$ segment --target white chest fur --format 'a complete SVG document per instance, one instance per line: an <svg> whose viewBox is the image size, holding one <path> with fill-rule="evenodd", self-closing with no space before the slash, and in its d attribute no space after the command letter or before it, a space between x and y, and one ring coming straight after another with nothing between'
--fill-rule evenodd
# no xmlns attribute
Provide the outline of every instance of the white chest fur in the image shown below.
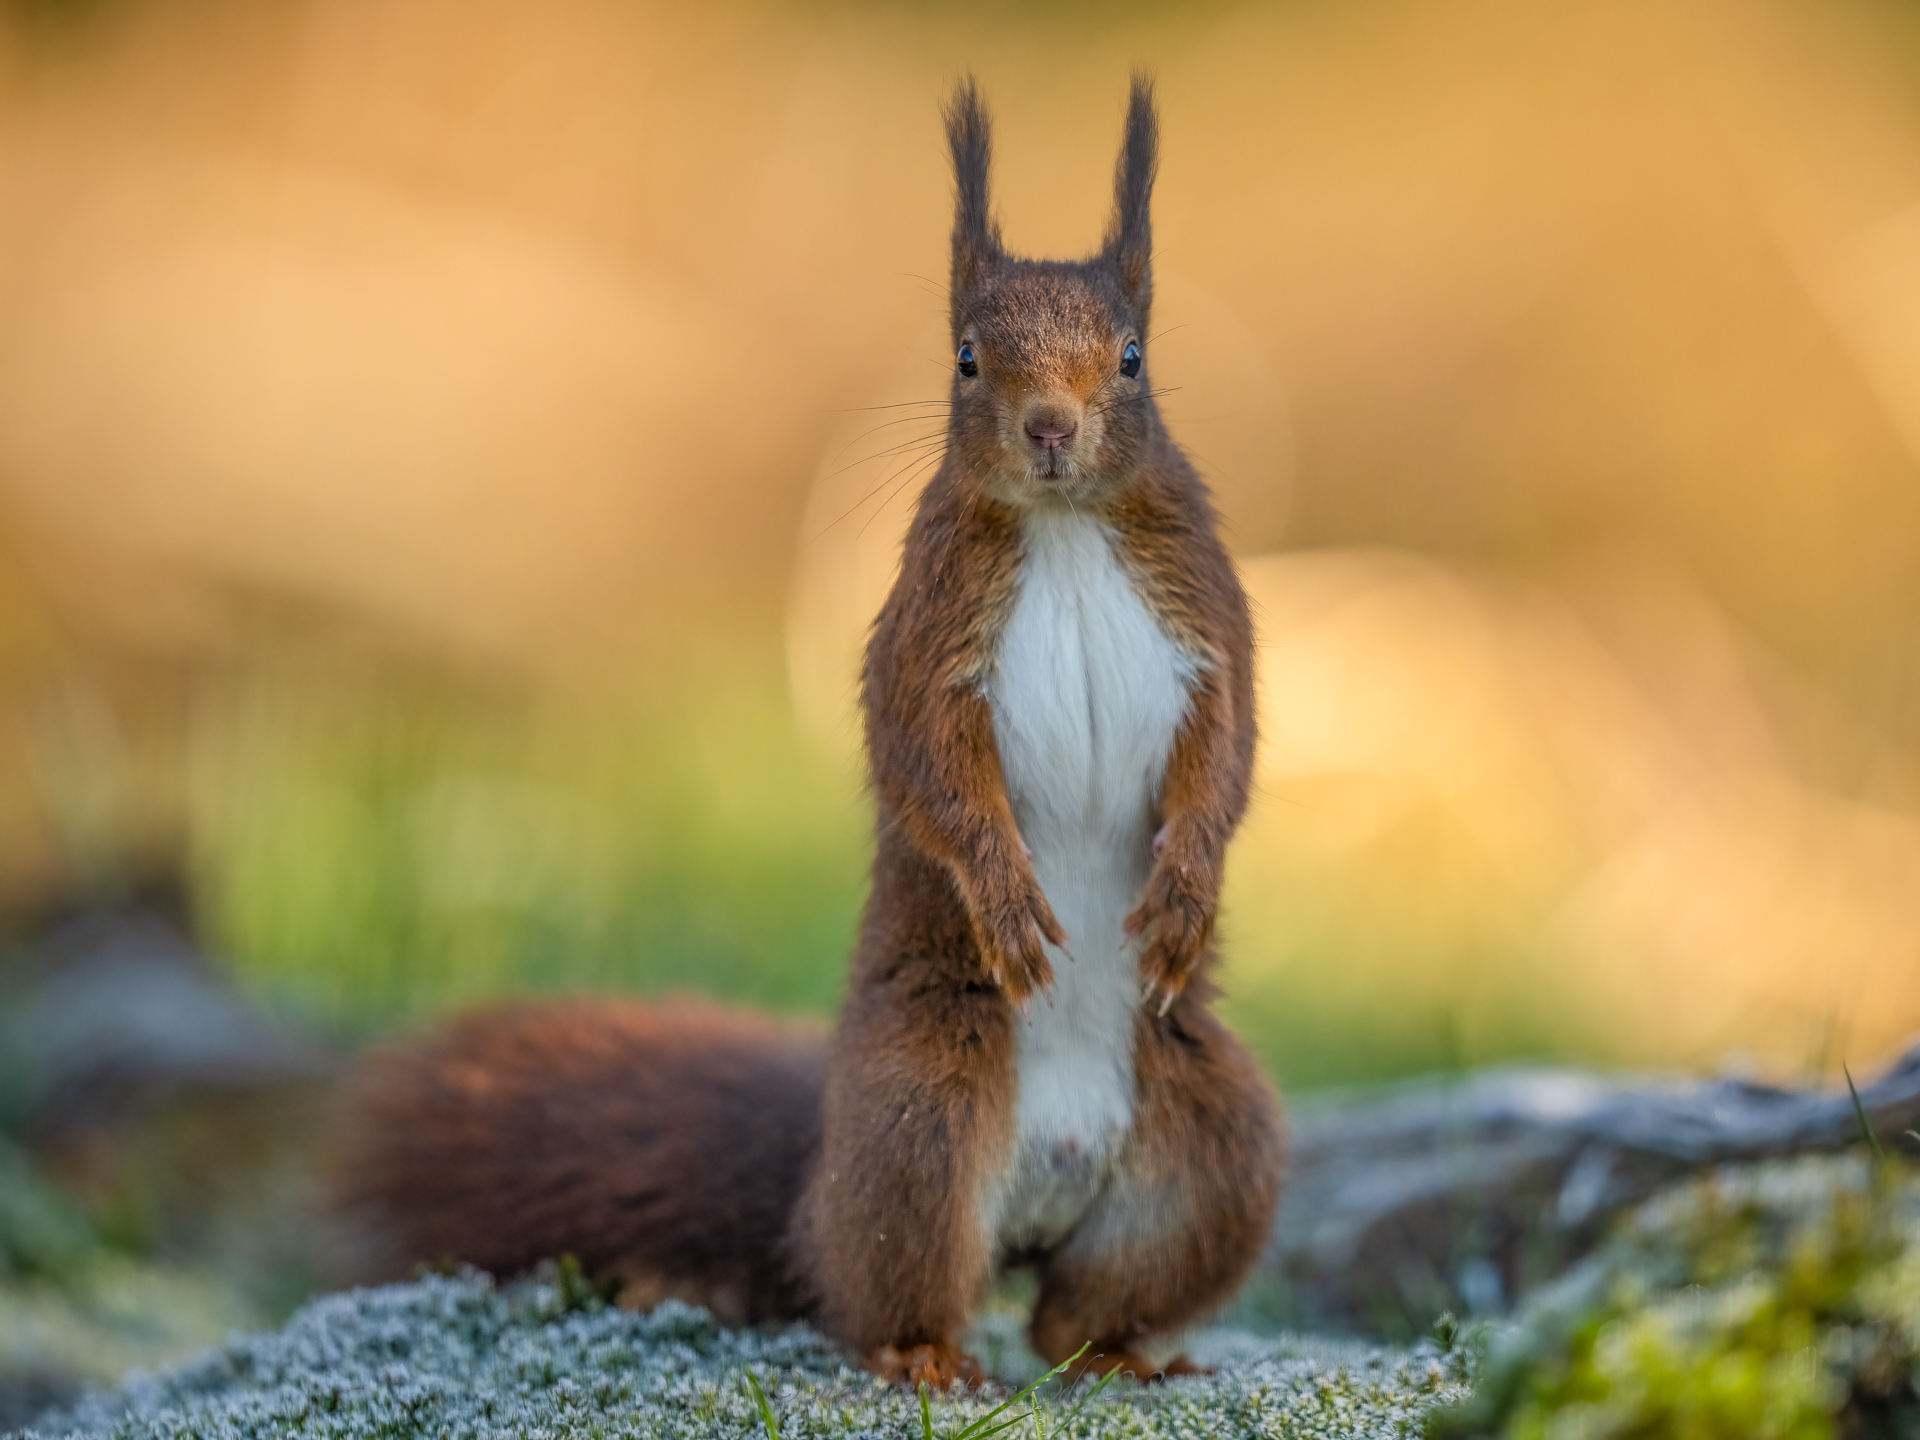
<svg viewBox="0 0 1920 1440"><path fill-rule="evenodd" d="M1153 817L1169 751L1185 712L1196 666L1145 607L1117 557L1113 533L1098 519L1048 511L1029 517L1015 603L988 683L997 744L1012 808L1048 901L1069 937L1069 955L1048 947L1057 982L1049 1000L1034 1000L1029 1023L1017 1023L1017 1139L1009 1170L990 1180L982 1214L998 1248L1006 1251L1056 1242L1076 1222L1103 1183L1132 1122L1134 1029L1140 1005L1136 948L1122 928L1150 872Z"/></svg>

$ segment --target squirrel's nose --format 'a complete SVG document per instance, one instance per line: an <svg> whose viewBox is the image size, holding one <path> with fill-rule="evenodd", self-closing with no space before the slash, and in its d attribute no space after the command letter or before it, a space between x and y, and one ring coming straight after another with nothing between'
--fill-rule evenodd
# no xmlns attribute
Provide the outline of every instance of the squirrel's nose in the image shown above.
<svg viewBox="0 0 1920 1440"><path fill-rule="evenodd" d="M1054 456L1076 436L1083 415L1080 407L1070 396L1050 395L1036 398L1024 411L1022 418L1023 429L1029 440L1044 454L1050 467Z"/></svg>
<svg viewBox="0 0 1920 1440"><path fill-rule="evenodd" d="M1027 433L1033 441L1047 451L1053 451L1075 434L1077 426L1061 420L1050 420L1045 422L1031 421L1026 426Z"/></svg>

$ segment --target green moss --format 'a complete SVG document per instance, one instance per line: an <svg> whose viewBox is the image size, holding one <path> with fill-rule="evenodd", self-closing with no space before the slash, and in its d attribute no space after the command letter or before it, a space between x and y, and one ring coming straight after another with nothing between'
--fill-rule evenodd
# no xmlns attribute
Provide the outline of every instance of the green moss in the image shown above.
<svg viewBox="0 0 1920 1440"><path fill-rule="evenodd" d="M1832 1436L1920 1434L1920 1173L1855 1158L1808 1158L1717 1172L1669 1191L1641 1209L1603 1250L1538 1299L1513 1329L1493 1337L1474 1401L1430 1417L1430 1436L1502 1435L1517 1440L1667 1436L1733 1440L1820 1440Z"/></svg>

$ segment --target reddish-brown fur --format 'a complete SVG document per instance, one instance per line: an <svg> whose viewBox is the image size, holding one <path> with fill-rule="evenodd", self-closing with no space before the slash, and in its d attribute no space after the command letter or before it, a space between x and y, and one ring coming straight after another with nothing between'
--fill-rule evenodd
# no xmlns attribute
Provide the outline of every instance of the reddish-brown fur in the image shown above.
<svg viewBox="0 0 1920 1440"><path fill-rule="evenodd" d="M811 1315L883 1375L941 1382L978 1375L959 1337L997 1258L1034 1264L1041 1282L1031 1333L1038 1352L1056 1363L1091 1341L1103 1367L1149 1368L1143 1349L1223 1302L1258 1256L1277 1203L1284 1134L1277 1098L1256 1064L1210 1013L1212 942L1225 848L1247 804L1254 739L1251 621L1203 484L1164 429L1145 372L1124 374L1124 344L1145 345L1151 286L1149 213L1156 135L1150 88L1136 81L1116 184L1115 220L1100 255L1080 264L1007 258L987 204L988 122L969 83L948 112L958 187L952 286L954 343L977 361L977 375L956 374L947 455L921 499L867 656L862 692L878 818L877 856L845 1006L825 1057L759 1022L706 1010L521 1009L467 1019L422 1048L392 1052L364 1075L348 1105L342 1196L380 1226L391 1258L455 1256L507 1271L562 1249L626 1278L633 1300L678 1293L721 1305L727 1316ZM1033 871L1002 776L988 683L1020 583L1023 515L1033 506L1062 505L1104 522L1133 589L1195 670L1157 794L1158 857L1125 927L1138 941L1143 1004L1134 1022L1132 1121L1099 1193L1065 1238L1044 1253L1000 1257L977 1212L984 1181L1006 1168L1015 1141L1016 1023L1056 978L1042 942L1070 946Z"/></svg>
<svg viewBox="0 0 1920 1440"><path fill-rule="evenodd" d="M1039 1259L1042 1286L1032 1337L1045 1358L1062 1361L1085 1340L1130 1364L1141 1340L1176 1329L1226 1297L1259 1252L1277 1201L1282 1126L1270 1088L1247 1054L1204 1008L1224 849L1246 805L1254 740L1251 622L1202 484L1163 428L1145 381L1114 385L1123 340L1144 339L1150 290L1145 211L1154 153L1150 99L1137 87L1117 187L1116 222L1103 255L1080 266L1005 258L986 203L986 124L969 89L949 117L960 189L953 273L954 342L977 345L978 378L956 377L950 453L923 497L906 542L899 581L877 623L864 676L867 734L881 823L873 895L828 1073L824 1158L803 1205L801 1235L830 1329L862 1352L953 1342L992 1264L971 1210L983 1176L1011 1144L1013 1008L1052 979L1040 939L1062 939L1013 825L983 685L1019 573L1021 507L1044 502L1007 475L1008 434L1039 406L1087 426L1113 388L1084 478L1051 488L1112 525L1137 589L1169 633L1204 664L1160 789L1165 847L1127 927L1144 938L1140 966L1150 1005L1139 1021L1134 1129L1108 1193L1060 1248Z"/></svg>
<svg viewBox="0 0 1920 1440"><path fill-rule="evenodd" d="M734 1324L790 1316L806 1306L784 1246L792 1199L818 1146L822 1038L702 1002L580 1001L510 1006L459 1017L428 1038L371 1056L348 1081L328 1177L332 1207L354 1245L347 1263L354 1279L399 1279L420 1262L464 1261L504 1275L524 1271L543 1259L572 1253L591 1274L620 1281L624 1303L647 1306L671 1295L700 1304Z"/></svg>

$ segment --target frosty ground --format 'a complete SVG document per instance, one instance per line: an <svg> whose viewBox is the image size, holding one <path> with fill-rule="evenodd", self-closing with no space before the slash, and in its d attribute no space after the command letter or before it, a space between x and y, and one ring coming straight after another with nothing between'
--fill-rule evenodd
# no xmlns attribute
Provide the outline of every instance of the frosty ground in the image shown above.
<svg viewBox="0 0 1920 1440"><path fill-rule="evenodd" d="M26 1434L217 1440L312 1436L335 1440L390 1440L403 1436L529 1440L767 1436L746 1377L750 1370L764 1390L781 1440L869 1440L957 1436L1011 1396L1009 1388L934 1398L923 1417L919 1397L871 1378L804 1326L768 1334L720 1330L704 1313L672 1302L645 1316L577 1302L559 1283L496 1287L483 1276L465 1275L328 1296L306 1306L278 1333L241 1337L195 1360L87 1399L72 1411L46 1418ZM1001 1414L1009 1440L1220 1435L1386 1437L1419 1434L1421 1416L1436 1403L1465 1395L1458 1369L1430 1341L1401 1352L1348 1344L1210 1332L1195 1347L1218 1373L1156 1386L1113 1384L1097 1396L1048 1385Z"/></svg>

